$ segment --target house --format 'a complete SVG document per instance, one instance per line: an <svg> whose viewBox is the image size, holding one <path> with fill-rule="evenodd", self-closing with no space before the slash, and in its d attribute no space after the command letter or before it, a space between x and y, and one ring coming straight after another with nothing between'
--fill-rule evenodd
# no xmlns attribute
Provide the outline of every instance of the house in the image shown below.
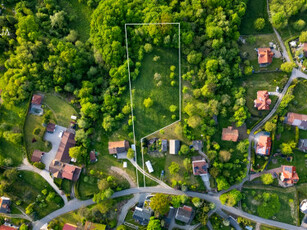
<svg viewBox="0 0 307 230"><path fill-rule="evenodd" d="M149 160L145 162L146 165L149 173L155 172L154 171L151 163Z"/></svg>
<svg viewBox="0 0 307 230"><path fill-rule="evenodd" d="M229 128L223 128L222 135L222 140L226 141L230 141L237 142L239 137L239 133L238 129L235 129L231 126L227 127Z"/></svg>
<svg viewBox="0 0 307 230"><path fill-rule="evenodd" d="M307 152L307 139L300 139L298 144L298 148L300 151Z"/></svg>
<svg viewBox="0 0 307 230"><path fill-rule="evenodd" d="M300 209L302 213L307 214L307 199L304 199L300 204Z"/></svg>
<svg viewBox="0 0 307 230"><path fill-rule="evenodd" d="M144 208L135 207L135 208L132 218L133 216L133 219L141 225L148 225L150 218L152 214L152 211Z"/></svg>
<svg viewBox="0 0 307 230"><path fill-rule="evenodd" d="M256 148L256 154L263 155L270 155L271 145L271 137L266 135L263 135L259 137L258 142Z"/></svg>
<svg viewBox="0 0 307 230"><path fill-rule="evenodd" d="M282 168L282 172L280 176L280 179L285 185L290 186L298 182L299 178L297 173L296 172L296 167L294 166L284 166L283 164Z"/></svg>
<svg viewBox="0 0 307 230"><path fill-rule="evenodd" d="M125 140L122 141L110 142L109 141L108 146L109 154L115 155L118 159L126 158L127 152L130 147L129 142Z"/></svg>
<svg viewBox="0 0 307 230"><path fill-rule="evenodd" d="M79 179L82 169L82 168L77 166L65 163L62 162L57 160L53 160L49 166L49 170L52 175L53 173L53 176L54 178L67 179L71 181L76 181Z"/></svg>
<svg viewBox="0 0 307 230"><path fill-rule="evenodd" d="M307 130L307 115L303 114L299 114L290 112L287 115L287 116L284 121L285 123L289 125L296 126L300 129Z"/></svg>
<svg viewBox="0 0 307 230"><path fill-rule="evenodd" d="M307 57L307 43L305 43L304 42L303 47L304 56Z"/></svg>
<svg viewBox="0 0 307 230"><path fill-rule="evenodd" d="M161 151L163 152L167 152L168 148L168 141L166 139L162 139L161 144Z"/></svg>
<svg viewBox="0 0 307 230"><path fill-rule="evenodd" d="M34 150L32 155L31 160L33 162L40 162L42 157L44 154L45 153L39 150Z"/></svg>
<svg viewBox="0 0 307 230"><path fill-rule="evenodd" d="M97 159L95 151L94 150L90 152L90 162L93 163L97 162Z"/></svg>
<svg viewBox="0 0 307 230"><path fill-rule="evenodd" d="M61 230L77 230L77 226L75 225L70 224L66 223L63 227L63 229Z"/></svg>
<svg viewBox="0 0 307 230"><path fill-rule="evenodd" d="M34 94L32 97L32 99L31 104L34 105L41 106L42 102L42 96L37 94Z"/></svg>
<svg viewBox="0 0 307 230"><path fill-rule="evenodd" d="M258 55L258 63L260 66L261 67L265 67L272 63L273 58L274 54L271 50L270 48L259 48L257 49Z"/></svg>
<svg viewBox="0 0 307 230"><path fill-rule="evenodd" d="M183 222L187 224L192 220L193 212L193 211L192 207L184 205L183 207L178 208L176 213L175 218L176 219Z"/></svg>
<svg viewBox="0 0 307 230"><path fill-rule="evenodd" d="M48 123L47 128L46 126L46 131L49 133L54 133L56 125L53 123Z"/></svg>
<svg viewBox="0 0 307 230"><path fill-rule="evenodd" d="M194 140L192 143L193 147L195 151L202 151L203 146L203 142L200 140Z"/></svg>
<svg viewBox="0 0 307 230"><path fill-rule="evenodd" d="M208 173L208 165L206 161L200 156L199 157L195 157L192 162L192 165L193 175L203 175Z"/></svg>
<svg viewBox="0 0 307 230"><path fill-rule="evenodd" d="M11 203L10 198L2 196L1 198L0 196L0 213L9 213L11 212L10 207Z"/></svg>
<svg viewBox="0 0 307 230"><path fill-rule="evenodd" d="M19 227L15 226L10 225L12 224L8 225L5 224L0 226L0 230L18 230L18 228Z"/></svg>
<svg viewBox="0 0 307 230"><path fill-rule="evenodd" d="M257 91L257 98L258 99L254 100L254 107L255 107L259 110L269 110L270 108L271 103L271 99L269 99L269 96L268 91Z"/></svg>
<svg viewBox="0 0 307 230"><path fill-rule="evenodd" d="M172 154L178 154L178 153L180 149L180 141L178 140L170 140L169 142L170 146L169 153Z"/></svg>
<svg viewBox="0 0 307 230"><path fill-rule="evenodd" d="M104 230L106 229L106 225L103 224L93 223L89 221L86 221L83 229L86 230Z"/></svg>
<svg viewBox="0 0 307 230"><path fill-rule="evenodd" d="M69 163L71 159L71 158L69 155L69 150L70 148L75 146L75 136L73 133L66 131L63 134L59 147L57 153L55 157L55 159L62 162Z"/></svg>

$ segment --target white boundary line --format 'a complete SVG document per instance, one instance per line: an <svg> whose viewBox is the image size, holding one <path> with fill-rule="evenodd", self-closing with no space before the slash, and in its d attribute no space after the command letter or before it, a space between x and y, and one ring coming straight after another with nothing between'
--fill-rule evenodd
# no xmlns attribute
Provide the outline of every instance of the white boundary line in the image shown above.
<svg viewBox="0 0 307 230"><path fill-rule="evenodd" d="M131 108L132 123L134 139L135 151L135 161L137 165L137 152L136 145L135 130L133 110L133 102L131 81L130 70L129 60L128 43L127 30L127 26L142 25L178 25L178 57L179 79L179 120L178 120L147 135L140 140L142 156L142 167L145 172L144 166L145 168L144 161L144 153L142 145L143 139L156 133L177 123L181 121L181 111L182 107L181 90L182 85L181 84L181 58L180 27L180 23L125 23L125 32L126 46L127 62L129 81L130 100ZM136 169L136 174L138 187L139 187L138 172L137 167ZM143 179L144 187L146 187L146 183L145 176L143 173Z"/></svg>

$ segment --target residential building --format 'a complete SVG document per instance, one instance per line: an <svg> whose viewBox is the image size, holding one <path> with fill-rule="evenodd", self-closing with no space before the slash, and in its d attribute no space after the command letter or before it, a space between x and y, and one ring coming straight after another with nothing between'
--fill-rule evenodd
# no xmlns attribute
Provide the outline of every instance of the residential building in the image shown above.
<svg viewBox="0 0 307 230"><path fill-rule="evenodd" d="M226 141L230 141L237 142L239 137L239 133L238 129L235 129L231 126L227 127L229 128L223 128L222 133L222 140Z"/></svg>
<svg viewBox="0 0 307 230"><path fill-rule="evenodd" d="M42 96L37 94L34 94L32 97L31 105L32 103L32 105L36 105L40 106L42 103Z"/></svg>
<svg viewBox="0 0 307 230"><path fill-rule="evenodd" d="M97 162L97 159L95 151L91 151L90 154L90 162L93 163Z"/></svg>
<svg viewBox="0 0 307 230"><path fill-rule="evenodd" d="M77 230L77 226L72 224L66 223L63 227L63 229L61 230Z"/></svg>
<svg viewBox="0 0 307 230"><path fill-rule="evenodd" d="M8 225L5 224L0 226L0 230L18 230L18 228L19 227L15 226L10 225L12 224Z"/></svg>
<svg viewBox="0 0 307 230"><path fill-rule="evenodd" d="M203 145L203 141L199 140L194 140L192 143L192 145L195 151L202 151Z"/></svg>
<svg viewBox="0 0 307 230"><path fill-rule="evenodd" d="M280 176L280 179L285 185L290 186L298 182L299 178L297 173L296 171L296 167L294 166L287 166L283 165L282 168L282 172Z"/></svg>
<svg viewBox="0 0 307 230"><path fill-rule="evenodd" d="M271 137L266 135L263 135L259 137L256 148L256 154L263 155L270 155L271 145Z"/></svg>
<svg viewBox="0 0 307 230"><path fill-rule="evenodd" d="M298 144L298 148L300 151L307 152L307 139L300 139Z"/></svg>
<svg viewBox="0 0 307 230"><path fill-rule="evenodd" d="M34 150L32 155L31 160L33 162L40 162L42 157L44 154L45 153L39 150Z"/></svg>
<svg viewBox="0 0 307 230"><path fill-rule="evenodd" d="M141 225L148 225L150 218L152 214L152 211L144 208L135 207L135 209L133 215L133 219Z"/></svg>
<svg viewBox="0 0 307 230"><path fill-rule="evenodd" d="M301 212L307 215L307 199L304 199L300 204L300 208Z"/></svg>
<svg viewBox="0 0 307 230"><path fill-rule="evenodd" d="M161 144L161 151L163 152L167 152L168 148L168 141L166 139L162 139Z"/></svg>
<svg viewBox="0 0 307 230"><path fill-rule="evenodd" d="M103 224L93 223L89 221L86 221L84 226L83 230L104 230L106 229L106 225Z"/></svg>
<svg viewBox="0 0 307 230"><path fill-rule="evenodd" d="M1 198L0 196L0 213L9 213L11 212L10 208L11 202L10 198L2 196Z"/></svg>
<svg viewBox="0 0 307 230"><path fill-rule="evenodd" d="M206 161L200 156L198 157L194 157L192 163L193 175L203 175L208 173L208 165Z"/></svg>
<svg viewBox="0 0 307 230"><path fill-rule="evenodd" d="M304 42L303 47L304 56L307 57L307 43L305 43Z"/></svg>
<svg viewBox="0 0 307 230"><path fill-rule="evenodd" d="M177 210L175 217L175 219L176 219L183 222L187 224L189 224L192 219L193 215L193 208L189 206L184 205L183 207L179 207Z"/></svg>
<svg viewBox="0 0 307 230"><path fill-rule="evenodd" d="M307 115L303 114L299 114L290 112L287 115L287 116L284 121L285 123L293 126L297 126L298 128L303 130L307 130Z"/></svg>
<svg viewBox="0 0 307 230"><path fill-rule="evenodd" d="M110 142L109 141L108 146L109 154L116 156L115 157L119 159L126 158L127 152L130 147L129 142L125 140L122 141Z"/></svg>
<svg viewBox="0 0 307 230"><path fill-rule="evenodd" d="M264 90L265 91L257 91L257 98L258 99L254 100L254 107L255 107L259 110L269 110L270 108L271 103L271 99L269 99L269 96L268 91Z"/></svg>
<svg viewBox="0 0 307 230"><path fill-rule="evenodd" d="M265 67L271 64L273 59L274 54L271 50L271 48L259 48L257 49L258 55L258 63L260 66L261 67Z"/></svg>
<svg viewBox="0 0 307 230"><path fill-rule="evenodd" d="M46 131L49 133L54 133L56 125L53 123L49 123L46 128Z"/></svg>
<svg viewBox="0 0 307 230"><path fill-rule="evenodd" d="M75 136L73 133L66 131L63 134L59 147L57 153L55 157L55 159L62 162L69 163L71 159L71 158L69 155L69 150L70 148L75 146Z"/></svg>
<svg viewBox="0 0 307 230"><path fill-rule="evenodd" d="M170 140L169 143L170 147L169 152L171 154L178 154L178 153L180 149L180 141L178 140Z"/></svg>
<svg viewBox="0 0 307 230"><path fill-rule="evenodd" d="M53 160L49 166L49 170L52 175L53 173L53 177L63 179L67 179L72 181L76 181L79 179L82 169L81 167L65 163L62 162L57 160Z"/></svg>

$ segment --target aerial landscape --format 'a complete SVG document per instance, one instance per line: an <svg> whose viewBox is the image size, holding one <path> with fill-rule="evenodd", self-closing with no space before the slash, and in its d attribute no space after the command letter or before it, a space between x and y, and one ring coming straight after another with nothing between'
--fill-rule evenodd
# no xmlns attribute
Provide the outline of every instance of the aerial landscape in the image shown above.
<svg viewBox="0 0 307 230"><path fill-rule="evenodd" d="M0 0L0 230L167 230L240 230L307 230L307 0L42 0Z"/></svg>

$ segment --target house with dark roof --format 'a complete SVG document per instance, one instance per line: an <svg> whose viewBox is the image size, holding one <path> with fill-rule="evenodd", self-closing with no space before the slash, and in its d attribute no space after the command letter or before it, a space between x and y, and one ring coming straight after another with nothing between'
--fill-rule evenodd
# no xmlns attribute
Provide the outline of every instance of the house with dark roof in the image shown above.
<svg viewBox="0 0 307 230"><path fill-rule="evenodd" d="M69 163L71 159L71 158L69 155L69 150L70 148L75 146L75 136L73 133L65 131L63 134L58 150L56 154L55 159L62 162Z"/></svg>
<svg viewBox="0 0 307 230"><path fill-rule="evenodd" d="M161 151L163 152L167 152L168 148L168 140L164 139L162 139L161 142Z"/></svg>
<svg viewBox="0 0 307 230"><path fill-rule="evenodd" d="M148 225L150 218L152 214L152 211L148 209L137 207L135 207L135 208L132 218L133 216L133 219L141 225Z"/></svg>
<svg viewBox="0 0 307 230"><path fill-rule="evenodd" d="M268 91L264 90L265 91L257 91L257 97L254 101L254 107L258 109L259 110L269 110L270 108L271 103L271 99L269 99L269 96Z"/></svg>
<svg viewBox="0 0 307 230"><path fill-rule="evenodd" d="M11 203L10 198L2 196L1 198L0 196L0 213L9 213L11 212L10 207Z"/></svg>
<svg viewBox="0 0 307 230"><path fill-rule="evenodd" d="M121 159L126 158L127 152L130 147L129 142L126 140L122 140L124 141L109 142L108 145L109 154L114 155L116 158Z"/></svg>
<svg viewBox="0 0 307 230"><path fill-rule="evenodd" d="M178 140L170 140L169 143L170 147L169 148L169 153L172 154L178 154L180 149L180 141Z"/></svg>
<svg viewBox="0 0 307 230"><path fill-rule="evenodd" d="M189 206L184 205L183 207L179 207L177 210L175 217L175 219L176 219L187 224L188 224L192 221L194 213L193 212L193 208Z"/></svg>
<svg viewBox="0 0 307 230"><path fill-rule="evenodd" d="M258 63L260 66L261 67L265 67L271 64L273 60L274 54L271 50L271 48L259 48L257 49L258 55Z"/></svg>
<svg viewBox="0 0 307 230"><path fill-rule="evenodd" d="M203 145L203 141L199 140L194 140L192 143L192 145L195 151L202 151Z"/></svg>
<svg viewBox="0 0 307 230"><path fill-rule="evenodd" d="M44 154L45 153L39 150L34 150L32 155L31 160L33 162L40 162L42 157Z"/></svg>
<svg viewBox="0 0 307 230"><path fill-rule="evenodd" d="M285 186L291 186L297 183L299 179L298 175L296 171L296 167L294 166L287 166L283 165L282 168L282 172L280 176L280 179Z"/></svg>
<svg viewBox="0 0 307 230"><path fill-rule="evenodd" d="M206 161L201 157L199 158L194 158L192 162L192 165L193 175L197 176L200 175L198 176L204 175L208 173L208 165Z"/></svg>
<svg viewBox="0 0 307 230"><path fill-rule="evenodd" d="M221 139L225 141L230 141L237 142L239 137L239 133L238 129L235 129L231 126L227 127L229 128L223 128L222 133L222 137Z"/></svg>
<svg viewBox="0 0 307 230"><path fill-rule="evenodd" d="M286 117L284 121L285 123L289 125L296 126L300 129L305 130L307 130L307 115L303 114L300 114L289 112Z"/></svg>
<svg viewBox="0 0 307 230"><path fill-rule="evenodd" d="M307 152L307 139L300 139L298 144L298 148L300 151Z"/></svg>
<svg viewBox="0 0 307 230"><path fill-rule="evenodd" d="M63 226L62 230L77 230L77 226L72 224L67 223Z"/></svg>
<svg viewBox="0 0 307 230"><path fill-rule="evenodd" d="M256 147L256 154L263 155L265 156L270 155L271 145L271 137L266 135L261 135L258 139L258 141Z"/></svg>
<svg viewBox="0 0 307 230"><path fill-rule="evenodd" d="M46 131L49 133L54 133L56 125L53 123L48 123L47 128L46 126Z"/></svg>

